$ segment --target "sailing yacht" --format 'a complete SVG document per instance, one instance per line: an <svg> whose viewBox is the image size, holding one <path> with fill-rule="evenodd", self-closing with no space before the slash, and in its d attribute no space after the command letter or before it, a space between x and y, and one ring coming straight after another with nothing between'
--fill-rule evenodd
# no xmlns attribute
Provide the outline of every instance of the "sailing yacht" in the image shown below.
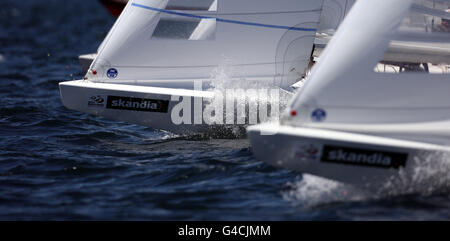
<svg viewBox="0 0 450 241"><path fill-rule="evenodd" d="M70 109L104 117L148 126L176 133L196 133L208 131L215 125L221 125L225 120L217 120L212 123L204 118L206 108L219 93L213 90L223 78L227 80L226 89L232 85L245 89L262 86L287 91L308 68L323 2L314 0L303 0L301 5L297 0L280 0L275 4L269 0L230 0L224 1L204 0L181 1L177 0L131 0L127 5L102 43L84 79L60 83L60 91L63 104Z"/></svg>
<svg viewBox="0 0 450 241"><path fill-rule="evenodd" d="M248 134L255 157L275 166L286 168L364 187L376 187L395 180L406 181L418 175L417 170L429 158L438 159L449 154L450 148L450 79L448 73L450 61L450 31L442 27L450 18L448 1L389 0L387 4L382 4L378 1L357 1L328 44L301 90L292 100L278 123L267 123L248 127ZM399 53L408 48L416 50L398 56L416 61L394 71L382 71L376 70L385 57L391 54L390 50L402 41L409 41L399 48ZM421 71L413 71L412 66L420 67ZM423 66L432 66L435 71Z"/></svg>

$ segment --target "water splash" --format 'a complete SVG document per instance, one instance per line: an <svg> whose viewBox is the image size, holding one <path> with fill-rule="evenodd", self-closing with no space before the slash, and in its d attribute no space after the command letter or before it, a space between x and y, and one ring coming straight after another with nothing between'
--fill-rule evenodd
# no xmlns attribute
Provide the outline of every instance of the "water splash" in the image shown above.
<svg viewBox="0 0 450 241"><path fill-rule="evenodd" d="M357 201L363 200L367 198L367 194L362 190L350 185L308 174L303 174L303 178L294 182L290 182L286 184L287 190L282 192L283 199L296 206L307 208L325 204L338 202Z"/></svg>
<svg viewBox="0 0 450 241"><path fill-rule="evenodd" d="M224 119L227 111L235 111L234 116L245 116L245 124L256 124L257 122L272 121L277 121L279 117L279 113L286 108L288 101L292 98L293 93L285 90L274 84L274 79L268 78L235 78L232 62L229 58L222 57L222 63L212 71L210 78L210 88L206 90L213 92L216 98L206 102L205 108L210 109L224 109ZM268 118L261 119L257 117L257 120L252 119L251 114L256 114L251 112L249 108L253 107L259 111L259 107L262 103L267 104L268 115L263 114L258 116L267 116ZM243 124L236 120L234 124ZM219 101L220 98L225 101ZM235 96L230 99L228 97ZM272 111L272 108L277 108ZM233 108L226 108L230 106ZM223 122L226 123L225 119Z"/></svg>
<svg viewBox="0 0 450 241"><path fill-rule="evenodd" d="M450 153L434 152L436 153L421 153L414 158L414 167L409 170L400 170L398 176L393 177L384 184L380 186L364 189L347 184L311 175L304 174L302 179L294 182L290 182L286 184L288 190L282 191L283 198L294 205L308 208L320 205L339 202L360 201L366 201L377 200L407 195L428 196L450 192Z"/></svg>
<svg viewBox="0 0 450 241"><path fill-rule="evenodd" d="M381 197L411 194L430 195L437 193L450 192L450 153L436 152L431 153L419 153L413 160L414 164L412 170L400 170L400 175L396 178L392 178L377 190L377 196Z"/></svg>

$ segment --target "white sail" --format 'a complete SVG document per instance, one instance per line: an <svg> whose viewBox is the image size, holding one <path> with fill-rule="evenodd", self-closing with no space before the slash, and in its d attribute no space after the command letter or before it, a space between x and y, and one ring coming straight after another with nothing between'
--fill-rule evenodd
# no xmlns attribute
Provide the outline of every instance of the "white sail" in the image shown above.
<svg viewBox="0 0 450 241"><path fill-rule="evenodd" d="M404 20L406 28L401 28L399 32L391 42L388 49L383 57L383 61L403 63L418 63L422 62L438 64L450 61L450 41L448 35L440 33L439 29L444 29L445 21L450 24L450 4L444 1L428 0L420 0L413 4L407 18ZM337 0L335 1L325 1L315 41L315 50L313 54L315 58L319 57L326 45L331 39L345 14L347 9L353 5L354 1ZM371 24L365 17L359 21L365 22L368 26Z"/></svg>
<svg viewBox="0 0 450 241"><path fill-rule="evenodd" d="M332 123L343 123L350 124L424 122L450 119L450 101L448 76L412 73L398 74L380 74L373 71L374 66L380 61L392 38L396 35L398 27L408 11L412 0L394 0L385 5L374 7L372 6L380 4L375 1L365 1L354 6L349 17L345 19L336 35L330 42L303 89L296 97L292 104L291 108L297 111L297 115L286 118L286 122L293 125L301 125L317 122L321 125ZM367 23L374 23L371 27L367 28Z"/></svg>
<svg viewBox="0 0 450 241"><path fill-rule="evenodd" d="M194 8L183 7L181 1L155 0L130 0L128 4L99 49L98 54L86 76L89 80L105 82L111 81L118 82L125 80L197 79L209 79L213 69L226 60L232 67L232 78L258 78L269 80L280 86L290 86L304 73L309 63L314 37L321 11L322 1L312 0L303 0L300 5L298 0L280 0L275 5L269 0L228 0L224 1L206 0L198 0Z"/></svg>

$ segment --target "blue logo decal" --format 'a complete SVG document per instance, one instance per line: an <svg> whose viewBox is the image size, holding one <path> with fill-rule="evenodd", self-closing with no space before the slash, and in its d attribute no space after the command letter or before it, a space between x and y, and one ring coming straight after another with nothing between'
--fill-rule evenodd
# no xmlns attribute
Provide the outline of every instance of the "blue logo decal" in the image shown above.
<svg viewBox="0 0 450 241"><path fill-rule="evenodd" d="M319 122L323 121L326 117L326 113L325 110L321 109L317 109L313 111L311 117L313 121Z"/></svg>
<svg viewBox="0 0 450 241"><path fill-rule="evenodd" d="M114 68L109 68L111 69L108 69L107 73L107 77L113 79L117 77L118 75L118 70Z"/></svg>

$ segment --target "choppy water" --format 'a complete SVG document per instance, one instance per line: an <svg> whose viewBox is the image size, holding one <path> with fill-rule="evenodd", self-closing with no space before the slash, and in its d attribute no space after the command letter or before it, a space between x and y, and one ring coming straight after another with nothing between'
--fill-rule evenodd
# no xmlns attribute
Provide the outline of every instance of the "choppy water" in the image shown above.
<svg viewBox="0 0 450 241"><path fill-rule="evenodd" d="M94 52L114 21L97 1L87 0L26 0L20 1L2 0L0 12L0 220L288 220L448 220L450 216L450 193L448 188L434 189L424 186L397 196L401 191L385 196L376 195L341 184L285 170L275 169L253 158L247 140L198 139L191 137L179 137L153 129L94 117L68 110L61 105L58 89L58 81L81 78L81 69L77 61L77 55Z"/></svg>

